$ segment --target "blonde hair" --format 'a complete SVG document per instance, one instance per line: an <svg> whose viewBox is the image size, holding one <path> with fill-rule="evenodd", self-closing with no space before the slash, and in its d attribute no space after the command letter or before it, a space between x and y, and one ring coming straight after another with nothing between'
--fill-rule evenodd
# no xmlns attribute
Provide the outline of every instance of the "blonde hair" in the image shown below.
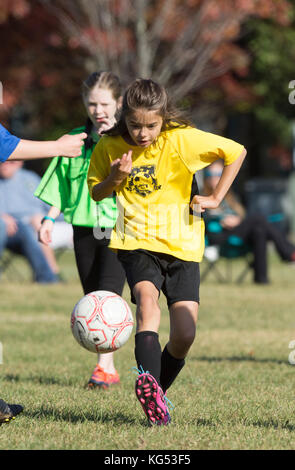
<svg viewBox="0 0 295 470"><path fill-rule="evenodd" d="M84 100L86 99L90 91L95 87L110 90L115 101L117 101L120 97L122 93L122 89L121 84L119 79L116 75L109 71L102 71L98 72L94 72L86 78L82 84L82 95Z"/></svg>
<svg viewBox="0 0 295 470"><path fill-rule="evenodd" d="M109 71L100 71L98 72L94 72L85 79L82 84L82 96L85 104L90 91L97 87L103 89L109 90L112 94L113 99L118 102L119 99L122 95L122 88L120 80L116 75ZM85 129L86 134L87 132L87 138L85 142L85 149L87 150L93 146L93 140L91 134L93 127L93 123L89 117L86 122Z"/></svg>

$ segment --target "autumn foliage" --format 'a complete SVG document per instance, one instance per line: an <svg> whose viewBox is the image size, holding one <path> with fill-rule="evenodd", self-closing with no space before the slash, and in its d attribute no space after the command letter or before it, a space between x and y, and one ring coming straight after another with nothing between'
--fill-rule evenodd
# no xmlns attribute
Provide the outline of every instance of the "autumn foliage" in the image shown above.
<svg viewBox="0 0 295 470"><path fill-rule="evenodd" d="M77 104L80 99L80 85L83 78L90 72L97 69L110 69L119 74L125 84L136 76L147 76L155 78L168 87L177 101L215 82L231 100L251 99L251 92L238 80L247 76L251 59L247 51L239 43L245 22L252 16L275 21L284 27L290 22L290 0L135 0L58 0L2 0L0 8L0 36L2 47L0 61L1 77L4 93L4 102L0 110L0 117L2 122L17 104L28 97L33 99L39 116L42 110L41 119L42 125L50 126L60 120L60 125L76 112L78 117L81 110ZM60 106L56 107L57 99Z"/></svg>

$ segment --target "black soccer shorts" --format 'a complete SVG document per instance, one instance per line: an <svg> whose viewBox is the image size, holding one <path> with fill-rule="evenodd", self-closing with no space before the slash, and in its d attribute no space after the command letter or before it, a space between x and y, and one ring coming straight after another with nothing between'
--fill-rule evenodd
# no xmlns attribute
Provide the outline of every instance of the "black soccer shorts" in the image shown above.
<svg viewBox="0 0 295 470"><path fill-rule="evenodd" d="M136 284L141 281L149 281L153 283L160 293L161 290L166 297L168 307L174 303L180 301L194 301L199 303L199 290L200 280L199 263L191 261L186 261L176 258L171 255L167 254L149 251L141 249L135 250L118 250L118 257L124 268L129 286L131 291L131 302L136 303L133 293L133 289Z"/></svg>

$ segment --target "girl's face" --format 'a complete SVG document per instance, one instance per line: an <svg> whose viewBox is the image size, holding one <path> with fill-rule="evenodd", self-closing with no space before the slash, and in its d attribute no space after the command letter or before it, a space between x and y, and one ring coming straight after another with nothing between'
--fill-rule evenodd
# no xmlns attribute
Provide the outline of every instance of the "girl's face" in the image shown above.
<svg viewBox="0 0 295 470"><path fill-rule="evenodd" d="M94 87L89 93L85 100L85 104L88 116L97 130L100 130L101 127L108 128L113 126L115 122L115 114L118 108L119 104L113 97L112 92L108 89Z"/></svg>
<svg viewBox="0 0 295 470"><path fill-rule="evenodd" d="M125 122L130 136L135 145L145 148L152 144L156 140L159 135L161 131L163 122L163 118L159 115L157 111L150 111L144 108L140 108L126 116Z"/></svg>

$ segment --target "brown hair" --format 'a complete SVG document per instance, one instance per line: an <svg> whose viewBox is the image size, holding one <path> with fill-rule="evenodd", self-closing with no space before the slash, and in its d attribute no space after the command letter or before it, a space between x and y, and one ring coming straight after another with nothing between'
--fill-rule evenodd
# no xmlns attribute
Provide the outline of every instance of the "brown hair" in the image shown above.
<svg viewBox="0 0 295 470"><path fill-rule="evenodd" d="M163 120L162 130L165 130L177 127L186 127L192 125L188 118L179 110L173 106L167 93L164 87L150 79L136 79L127 89L123 97L121 115L118 122L112 129L105 131L105 134L112 135L123 135L128 133L125 121L126 116L138 109L143 108L149 111L157 111Z"/></svg>

